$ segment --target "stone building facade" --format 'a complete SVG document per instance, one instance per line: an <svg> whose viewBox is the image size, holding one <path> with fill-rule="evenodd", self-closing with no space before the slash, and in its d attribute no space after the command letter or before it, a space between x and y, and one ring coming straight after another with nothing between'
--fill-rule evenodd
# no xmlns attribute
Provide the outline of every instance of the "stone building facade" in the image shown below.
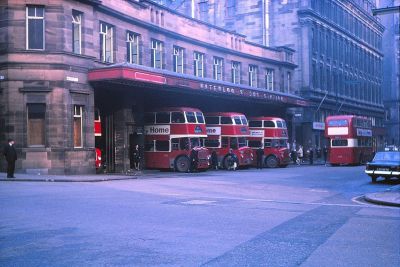
<svg viewBox="0 0 400 267"><path fill-rule="evenodd" d="M383 60L382 39L384 27L377 19L372 16L371 10L375 5L374 1L364 0L266 0L261 1L235 0L213 0L205 1L196 1L195 10L192 14L196 19L204 19L208 22L242 33L252 42L272 46L284 45L298 51L294 55L293 61L298 65L293 76L293 87L297 89L295 93L311 101L311 107L293 109L289 111L297 125L292 137L305 145L321 146L325 144L323 129L324 120L327 116L337 114L353 114L365 116L371 118L375 127L376 143L377 148L383 146L384 140L384 113L382 95L382 68ZM192 1L174 1L174 8L182 12L186 11L184 3ZM166 5L171 5L166 1L161 1ZM207 2L209 6L205 7L203 2Z"/></svg>
<svg viewBox="0 0 400 267"><path fill-rule="evenodd" d="M133 143L143 143L143 111L166 106L192 106L207 111L233 111L244 112L249 115L274 115L286 118L286 108L306 106L307 102L293 92L298 90L291 81L296 65L292 60L295 51L287 47L270 48L249 42L243 35L188 17L150 1L114 1L108 0L52 1L42 0L28 1L13 0L0 3L0 139L3 143L8 138L15 138L18 155L17 170L23 172L69 174L95 172L95 146L102 150L108 171L123 172L129 168L129 148ZM102 138L94 136L94 110L99 110L102 121Z"/></svg>

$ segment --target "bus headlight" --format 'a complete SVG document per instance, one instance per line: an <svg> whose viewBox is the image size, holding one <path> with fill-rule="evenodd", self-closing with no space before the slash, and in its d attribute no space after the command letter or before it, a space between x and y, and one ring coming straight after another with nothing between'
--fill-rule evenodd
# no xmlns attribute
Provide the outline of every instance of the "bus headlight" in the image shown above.
<svg viewBox="0 0 400 267"><path fill-rule="evenodd" d="M98 160L101 160L101 156L98 156Z"/></svg>

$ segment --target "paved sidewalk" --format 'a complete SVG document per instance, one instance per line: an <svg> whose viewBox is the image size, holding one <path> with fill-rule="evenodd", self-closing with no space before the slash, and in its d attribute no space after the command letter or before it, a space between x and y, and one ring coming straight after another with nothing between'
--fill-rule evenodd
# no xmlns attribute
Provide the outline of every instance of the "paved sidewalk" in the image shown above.
<svg viewBox="0 0 400 267"><path fill-rule="evenodd" d="M399 185L391 187L389 190L383 192L366 194L364 197L366 201L376 204L382 205L395 206L400 207L400 185Z"/></svg>
<svg viewBox="0 0 400 267"><path fill-rule="evenodd" d="M121 180L136 179L150 175L158 174L160 171L147 170L143 171L138 171L126 173L126 174L122 173L116 174L117 173L109 174L99 174L77 175L62 175L40 174L35 174L15 173L15 178L6 178L6 173L0 173L0 181L13 182L22 182L26 181L37 182L96 182L116 180Z"/></svg>

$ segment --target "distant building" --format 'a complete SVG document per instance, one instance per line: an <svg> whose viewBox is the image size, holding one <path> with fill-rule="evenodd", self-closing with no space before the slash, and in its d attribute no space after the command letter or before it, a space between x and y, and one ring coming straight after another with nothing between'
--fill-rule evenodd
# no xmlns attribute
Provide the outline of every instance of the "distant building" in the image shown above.
<svg viewBox="0 0 400 267"><path fill-rule="evenodd" d="M383 80L382 85L384 89L383 92L383 101L386 113L385 127L386 131L386 141L387 145L400 145L400 26L399 24L400 12L382 15L378 16L385 27L385 31L383 37L383 52L385 56L383 60ZM382 8L400 6L400 0L380 0L377 8Z"/></svg>
<svg viewBox="0 0 400 267"><path fill-rule="evenodd" d="M295 108L288 111L296 125L292 131L292 138L307 146L323 146L325 142L323 132L324 120L328 115L341 114L355 114L370 117L375 127L374 133L377 137L375 143L378 148L384 145L384 123L385 115L382 96L382 83L383 75L382 68L383 60L382 39L384 28L377 18L372 16L371 9L375 7L374 1L362 0L266 0L259 1L251 0L197 0L191 5L192 1L179 1L162 0L163 4L173 9L209 23L232 30L245 35L250 41L269 46L277 47L283 45L291 48L298 52L293 55L293 61L298 65L291 79L297 94L309 100L312 104L307 108ZM286 81L284 73L280 80Z"/></svg>
<svg viewBox="0 0 400 267"><path fill-rule="evenodd" d="M234 111L256 116L271 114L285 118L287 108L306 106L308 102L294 92L299 90L291 83L296 65L292 60L296 52L288 47L271 48L250 42L241 34L199 21L183 15L150 1L81 0L75 1L56 0L50 1L33 0L23 1L12 0L0 3L0 93L0 140L15 139L18 154L17 171L36 173L51 173L66 174L95 173L95 147L101 149L104 162L109 172L126 172L129 168L130 149L136 144L144 146L144 112L155 108L173 106L186 106L198 108L205 112L220 111ZM102 124L102 136L95 136L94 129L95 114ZM172 149L168 139L166 149Z"/></svg>

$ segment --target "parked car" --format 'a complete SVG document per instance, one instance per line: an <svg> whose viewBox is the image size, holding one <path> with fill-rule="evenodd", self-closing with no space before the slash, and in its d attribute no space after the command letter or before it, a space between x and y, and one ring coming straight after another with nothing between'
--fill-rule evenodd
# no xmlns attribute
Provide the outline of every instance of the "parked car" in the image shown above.
<svg viewBox="0 0 400 267"><path fill-rule="evenodd" d="M395 177L400 179L400 151L385 151L383 152L377 152L375 156L371 162L367 163L365 173L371 177L372 182L376 182L378 177L382 177L386 179L391 179L389 178Z"/></svg>

